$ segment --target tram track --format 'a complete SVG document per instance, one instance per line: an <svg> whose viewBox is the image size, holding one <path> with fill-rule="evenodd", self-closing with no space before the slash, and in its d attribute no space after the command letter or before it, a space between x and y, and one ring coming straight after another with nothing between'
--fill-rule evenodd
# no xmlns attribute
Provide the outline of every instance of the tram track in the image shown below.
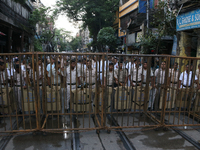
<svg viewBox="0 0 200 150"><path fill-rule="evenodd" d="M177 127L170 127L170 128L182 137L189 142L198 149L200 149L200 145L199 142L198 142L190 136L183 131L181 130ZM166 119L164 120L165 124L171 125L173 124L169 123L170 122ZM152 115L158 119L160 119L160 116L159 115L155 115L151 114Z"/></svg>

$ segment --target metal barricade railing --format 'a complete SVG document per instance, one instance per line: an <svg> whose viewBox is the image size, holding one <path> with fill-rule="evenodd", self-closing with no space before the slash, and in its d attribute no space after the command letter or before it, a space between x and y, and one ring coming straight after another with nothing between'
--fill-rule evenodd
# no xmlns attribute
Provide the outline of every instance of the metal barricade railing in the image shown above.
<svg viewBox="0 0 200 150"><path fill-rule="evenodd" d="M102 53L95 53L95 55L91 53L21 53L19 54L1 54L0 65L0 80L1 84L0 91L1 91L0 100L1 123L6 125L0 129L0 133L21 132L32 132L36 131L49 132L63 132L63 130L80 132L84 131L105 129L109 131L114 130L132 128L141 128L145 127L149 129L160 127L189 126L199 126L200 112L199 70L196 70L199 58L178 57L167 55L126 55Z"/></svg>

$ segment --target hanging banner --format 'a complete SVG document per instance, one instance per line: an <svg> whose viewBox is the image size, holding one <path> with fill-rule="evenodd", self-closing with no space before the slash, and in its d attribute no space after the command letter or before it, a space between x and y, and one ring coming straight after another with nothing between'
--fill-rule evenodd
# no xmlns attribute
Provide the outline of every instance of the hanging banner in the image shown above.
<svg viewBox="0 0 200 150"><path fill-rule="evenodd" d="M177 38L174 34L173 43L172 51L171 55L172 55L176 56L177 48Z"/></svg>

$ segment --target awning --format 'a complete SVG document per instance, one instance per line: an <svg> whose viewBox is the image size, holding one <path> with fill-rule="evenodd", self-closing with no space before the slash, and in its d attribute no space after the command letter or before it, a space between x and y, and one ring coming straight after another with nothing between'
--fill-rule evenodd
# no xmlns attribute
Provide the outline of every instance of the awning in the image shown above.
<svg viewBox="0 0 200 150"><path fill-rule="evenodd" d="M6 36L6 34L4 34L4 33L0 31L0 35Z"/></svg>

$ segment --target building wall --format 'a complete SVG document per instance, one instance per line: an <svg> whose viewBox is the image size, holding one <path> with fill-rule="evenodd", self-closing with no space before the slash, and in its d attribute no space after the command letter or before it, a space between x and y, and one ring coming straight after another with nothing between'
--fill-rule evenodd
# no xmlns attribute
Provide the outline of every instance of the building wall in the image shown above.
<svg viewBox="0 0 200 150"><path fill-rule="evenodd" d="M123 5L119 7L119 27L120 29L121 25L120 22L122 17L127 15L138 8L139 0L129 0L128 2ZM125 36L126 34L126 32L119 31L121 30L119 29L118 32L119 37Z"/></svg>

